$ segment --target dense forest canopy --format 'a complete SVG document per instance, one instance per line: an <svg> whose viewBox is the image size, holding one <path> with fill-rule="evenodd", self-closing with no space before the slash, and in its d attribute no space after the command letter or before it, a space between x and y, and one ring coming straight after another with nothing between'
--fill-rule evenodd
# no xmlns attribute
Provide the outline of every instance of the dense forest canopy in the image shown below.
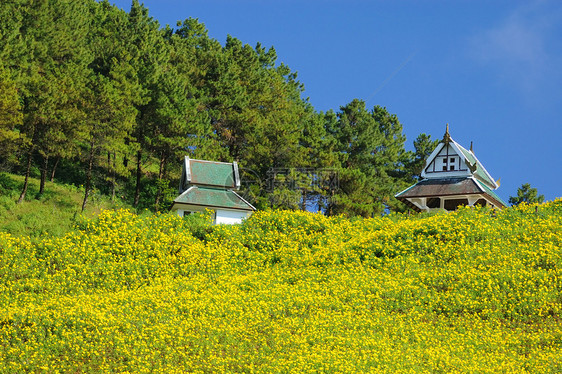
<svg viewBox="0 0 562 374"><path fill-rule="evenodd" d="M423 133L414 141L415 153L404 150L405 138L398 117L381 106L367 108L364 101L357 99L340 107L338 111L317 112L303 95L304 86L288 66L278 63L275 49L258 44L252 47L229 35L224 45L208 36L205 26L196 19L187 18L174 28L161 26L137 0L133 1L128 13L103 0L5 0L0 7L0 169L26 176L19 201L26 199L27 181L30 176L40 176L42 194L47 180L83 185L85 189L83 207L94 189L125 199L138 208L166 210L175 196L184 155L196 158L240 163L245 196L258 207L271 206L294 209L319 209L326 213L370 216L405 208L392 196L416 180L425 159L436 143Z"/></svg>

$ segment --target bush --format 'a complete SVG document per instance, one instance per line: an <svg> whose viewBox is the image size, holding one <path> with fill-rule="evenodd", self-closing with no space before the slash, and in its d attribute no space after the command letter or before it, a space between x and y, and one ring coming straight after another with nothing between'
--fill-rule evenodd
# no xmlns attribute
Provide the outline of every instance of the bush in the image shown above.
<svg viewBox="0 0 562 374"><path fill-rule="evenodd" d="M353 220L301 212L259 211L241 225L212 226L208 215L195 215L184 218L171 214L134 214L125 210L102 212L98 218L82 223L79 229L61 237L22 238L0 232L0 339L1 371L168 372L561 372L562 342L562 199L537 206L520 206L493 213L485 209L465 209L448 214L391 217Z"/></svg>

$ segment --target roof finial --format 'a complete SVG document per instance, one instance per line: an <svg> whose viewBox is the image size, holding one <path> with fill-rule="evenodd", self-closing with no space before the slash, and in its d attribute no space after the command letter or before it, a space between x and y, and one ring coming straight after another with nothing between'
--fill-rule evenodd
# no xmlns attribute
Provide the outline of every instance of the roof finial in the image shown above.
<svg viewBox="0 0 562 374"><path fill-rule="evenodd" d="M471 140L470 146L470 150L474 155L473 147L473 143Z"/></svg>
<svg viewBox="0 0 562 374"><path fill-rule="evenodd" d="M449 125L447 122L446 127L446 131L443 138L443 142L446 144L447 144L452 140L449 133Z"/></svg>

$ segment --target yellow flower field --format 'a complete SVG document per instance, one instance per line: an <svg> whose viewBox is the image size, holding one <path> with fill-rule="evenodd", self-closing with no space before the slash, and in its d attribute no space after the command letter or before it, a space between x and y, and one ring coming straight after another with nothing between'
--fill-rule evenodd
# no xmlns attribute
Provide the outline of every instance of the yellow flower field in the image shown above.
<svg viewBox="0 0 562 374"><path fill-rule="evenodd" d="M562 199L540 205L526 205L497 212L484 209L462 209L456 213L412 216L393 215L382 218L351 219L300 212L265 211L256 213L241 226L211 226L202 216L184 219L171 215L140 216L124 211L104 211L100 216L63 237L21 238L0 232L0 373L49 372L214 373L218 372L281 373L321 372L426 373L562 373Z"/></svg>

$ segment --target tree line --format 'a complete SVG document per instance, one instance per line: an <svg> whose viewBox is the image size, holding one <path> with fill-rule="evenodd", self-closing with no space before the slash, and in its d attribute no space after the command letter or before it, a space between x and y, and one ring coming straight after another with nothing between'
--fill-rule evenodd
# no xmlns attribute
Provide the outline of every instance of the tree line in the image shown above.
<svg viewBox="0 0 562 374"><path fill-rule="evenodd" d="M0 169L26 176L19 201L26 199L29 176L40 177L40 194L44 192L46 180L55 180L84 186L83 208L94 189L125 200L136 207L166 210L175 196L183 157L239 163L243 179L245 195L258 207L270 206L297 209L319 209L326 213L370 216L404 208L392 195L416 181L427 157L437 143L423 133L414 142L415 152L405 151L405 139L398 117L379 105L368 109L364 101L356 99L335 111L319 112L303 96L304 87L290 67L277 62L276 49L257 44L254 48L229 35L223 44L209 37L206 27L196 19L189 18L177 23L176 28L162 27L137 0L133 0L129 13L103 0L5 0L0 7Z"/></svg>

